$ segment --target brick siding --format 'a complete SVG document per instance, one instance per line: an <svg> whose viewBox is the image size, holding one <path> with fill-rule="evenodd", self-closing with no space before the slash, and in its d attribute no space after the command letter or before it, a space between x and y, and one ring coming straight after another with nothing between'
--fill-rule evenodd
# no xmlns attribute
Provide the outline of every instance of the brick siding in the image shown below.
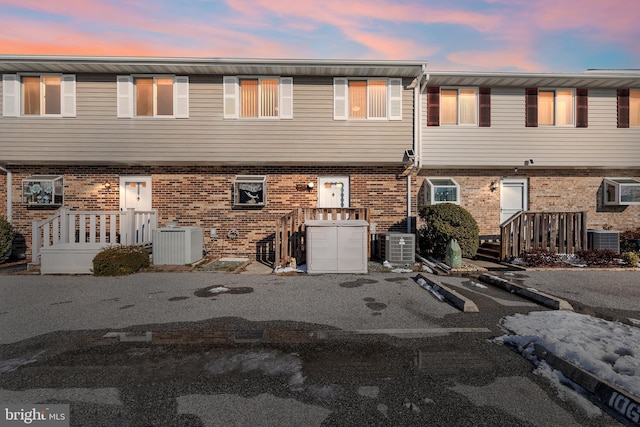
<svg viewBox="0 0 640 427"><path fill-rule="evenodd" d="M30 175L64 175L64 205L71 210L119 210L119 177L123 175L152 176L152 207L158 210L158 223L161 228L168 221L178 221L180 226L198 226L204 229L206 250L213 256L236 256L261 257L273 242L276 220L298 207L317 207L317 189L308 192L307 183L317 183L318 176L331 175L348 175L350 179L350 207L370 207L370 221L377 223L377 231L406 231L406 178L399 176L402 168L380 167L288 167L284 166L252 167L217 166L205 167L151 166L147 167L70 166L11 166L13 174L13 224L24 237L30 255L32 221L45 219L55 213L55 209L47 210L28 209L21 202L20 181ZM233 207L232 187L236 175L267 175L267 205L261 209ZM208 232L213 227L218 229L218 238L212 242ZM239 232L239 239L228 239L227 234L232 228ZM411 185L415 196L417 192L416 177ZM110 188L104 187L107 182L111 184Z"/></svg>

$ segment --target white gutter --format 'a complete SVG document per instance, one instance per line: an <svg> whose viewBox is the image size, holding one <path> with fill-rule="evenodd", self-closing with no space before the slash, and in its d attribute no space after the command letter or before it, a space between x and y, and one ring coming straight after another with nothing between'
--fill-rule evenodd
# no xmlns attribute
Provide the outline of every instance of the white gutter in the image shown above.
<svg viewBox="0 0 640 427"><path fill-rule="evenodd" d="M416 78L416 83L414 87L414 139L413 144L414 158L411 172L407 176L407 233L412 233L412 211L411 178L412 172L420 169L420 160L422 148L421 140L422 128L421 122L422 112L421 94L424 87L429 76L426 73L426 64L422 64L422 73ZM425 83L422 82L423 78L426 78Z"/></svg>
<svg viewBox="0 0 640 427"><path fill-rule="evenodd" d="M6 214L6 219L10 224L12 220L12 173L0 165L0 170L6 173L7 178L6 179L6 184L7 189L6 191L7 195L6 206L7 211Z"/></svg>

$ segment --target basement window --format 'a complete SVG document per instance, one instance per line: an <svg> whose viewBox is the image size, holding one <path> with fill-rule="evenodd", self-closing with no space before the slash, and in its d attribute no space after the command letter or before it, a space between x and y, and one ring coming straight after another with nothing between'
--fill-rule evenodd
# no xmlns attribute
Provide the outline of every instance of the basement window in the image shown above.
<svg viewBox="0 0 640 427"><path fill-rule="evenodd" d="M458 183L452 178L427 178L425 182L426 187L425 190L425 201L427 205L433 205L441 203L449 203L460 204L460 192Z"/></svg>
<svg viewBox="0 0 640 427"><path fill-rule="evenodd" d="M266 176L237 175L235 179L233 189L234 187L234 206L251 207L261 207L266 205Z"/></svg>
<svg viewBox="0 0 640 427"><path fill-rule="evenodd" d="M605 178L603 183L604 187L604 205L636 205L640 204L640 181L633 178Z"/></svg>
<svg viewBox="0 0 640 427"><path fill-rule="evenodd" d="M41 207L52 206L56 207L63 205L63 176L55 175L34 175L22 180L22 203L35 207L37 206Z"/></svg>

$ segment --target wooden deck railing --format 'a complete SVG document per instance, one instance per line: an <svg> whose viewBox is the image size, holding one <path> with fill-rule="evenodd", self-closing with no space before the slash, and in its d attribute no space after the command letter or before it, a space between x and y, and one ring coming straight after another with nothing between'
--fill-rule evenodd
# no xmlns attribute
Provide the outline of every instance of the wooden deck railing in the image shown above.
<svg viewBox="0 0 640 427"><path fill-rule="evenodd" d="M131 209L124 211L73 211L62 207L56 214L42 221L32 221L32 263L38 264L41 248L63 243L80 245L88 243L102 243L106 246L115 244L132 245L144 245L152 243L152 234L157 225L157 211L135 211Z"/></svg>
<svg viewBox="0 0 640 427"><path fill-rule="evenodd" d="M561 211L557 212L545 211L536 212L532 211L523 211L513 216L501 226L501 259L520 256L524 251L539 250L548 250L563 254L572 254L579 250L587 249L587 214L583 211Z"/></svg>
<svg viewBox="0 0 640 427"><path fill-rule="evenodd" d="M305 233L304 222L307 220L364 220L369 222L369 212L368 208L297 208L276 221L275 246L275 267L284 266L294 257L297 263L302 263L306 261L305 240Z"/></svg>

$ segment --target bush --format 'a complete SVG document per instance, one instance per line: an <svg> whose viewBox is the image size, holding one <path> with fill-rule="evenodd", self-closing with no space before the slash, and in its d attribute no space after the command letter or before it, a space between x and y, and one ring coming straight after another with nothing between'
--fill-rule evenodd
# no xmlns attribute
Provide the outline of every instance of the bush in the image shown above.
<svg viewBox="0 0 640 427"><path fill-rule="evenodd" d="M633 267L637 266L640 261L640 256L635 252L625 252L623 253L622 254L622 259L628 264Z"/></svg>
<svg viewBox="0 0 640 427"><path fill-rule="evenodd" d="M576 251L576 256L581 259L589 266L607 266L617 264L616 259L620 259L620 255L616 252L608 249L597 249L595 250L584 250Z"/></svg>
<svg viewBox="0 0 640 427"><path fill-rule="evenodd" d="M137 246L114 246L103 250L94 257L93 262L93 273L97 276L119 276L132 274L142 269L150 266L149 256L147 252L144 248Z"/></svg>
<svg viewBox="0 0 640 427"><path fill-rule="evenodd" d="M561 264L562 260L560 255L555 252L544 249L540 249L538 250L526 251L521 254L522 261L526 266L533 267L555 267Z"/></svg>
<svg viewBox="0 0 640 427"><path fill-rule="evenodd" d="M12 250L13 240L15 236L15 231L11 224L3 217L0 217L0 263L4 262L8 259L11 254Z"/></svg>
<svg viewBox="0 0 640 427"><path fill-rule="evenodd" d="M468 211L458 205L450 203L444 203L440 204L427 206L421 210L420 214L421 218L425 221L425 225L419 230L420 248L423 253L429 253L438 258L444 258L446 254L446 247L448 243L452 238L456 239L461 249L462 256L469 258L475 256L479 245L479 228L476 221Z"/></svg>

